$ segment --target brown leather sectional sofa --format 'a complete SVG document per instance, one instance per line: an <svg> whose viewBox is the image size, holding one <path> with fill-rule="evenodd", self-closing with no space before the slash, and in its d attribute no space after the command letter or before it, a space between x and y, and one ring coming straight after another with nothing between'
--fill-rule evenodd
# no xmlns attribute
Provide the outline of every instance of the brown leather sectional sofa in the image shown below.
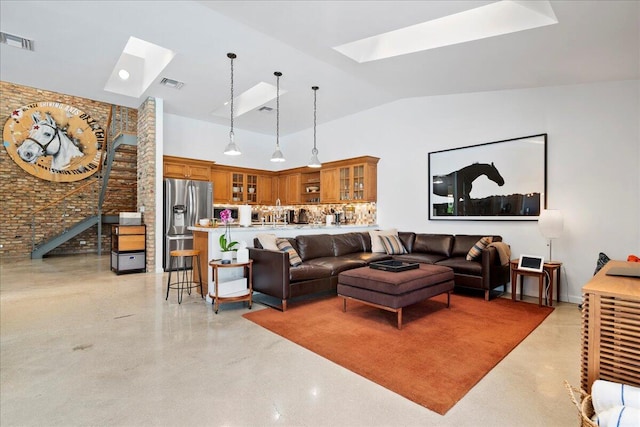
<svg viewBox="0 0 640 427"><path fill-rule="evenodd" d="M282 311L286 310L288 301L294 298L329 291L336 292L339 273L349 269L365 266L372 262L392 259L448 266L454 270L455 286L485 291L485 299L489 300L490 290L500 286L506 286L509 281L509 264L502 266L496 248L492 247L485 248L478 260L466 261L466 255L473 246L484 235L461 235L427 234L408 232L399 232L398 236L409 253L400 255L389 255L385 253L371 252L371 238L368 231L334 234L302 235L288 239L303 261L301 265L292 267L289 260L289 253L263 249L258 239L254 239L255 248L249 248L249 255L253 262L253 290L280 300ZM501 236L492 236L494 242L502 241Z"/></svg>

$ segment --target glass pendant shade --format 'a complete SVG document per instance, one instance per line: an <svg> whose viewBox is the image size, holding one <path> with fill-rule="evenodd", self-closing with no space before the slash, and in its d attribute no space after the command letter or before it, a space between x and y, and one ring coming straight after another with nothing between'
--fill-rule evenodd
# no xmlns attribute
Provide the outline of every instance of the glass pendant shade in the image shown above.
<svg viewBox="0 0 640 427"><path fill-rule="evenodd" d="M234 140L234 78L233 60L237 57L235 53L228 53L227 56L230 60L231 66L231 82L230 86L231 90L230 103L230 123L229 142L225 148L224 153L226 155L230 155L234 156L242 154L241 153Z"/></svg>
<svg viewBox="0 0 640 427"><path fill-rule="evenodd" d="M318 151L316 145L316 130L317 106L316 102L317 90L320 88L317 86L313 86L312 89L314 92L314 115L313 136L314 146L313 146L311 159L308 164L308 167L313 168L320 168L321 164L318 158Z"/></svg>
<svg viewBox="0 0 640 427"><path fill-rule="evenodd" d="M237 146L236 145L234 139L234 135L233 131L230 131L230 139L224 151L224 154L229 155L240 155L241 153Z"/></svg>
<svg viewBox="0 0 640 427"><path fill-rule="evenodd" d="M270 160L273 162L284 162L285 158L280 148L279 141L279 80L283 73L275 71L274 74L277 78L277 85L276 108L276 147L274 152Z"/></svg>
<svg viewBox="0 0 640 427"><path fill-rule="evenodd" d="M282 152L279 147L276 147L276 149L273 154L271 158L271 161L274 162L284 162L285 160L284 156Z"/></svg>
<svg viewBox="0 0 640 427"><path fill-rule="evenodd" d="M318 151L315 147L312 150L312 155L310 160L308 164L308 167L315 168L319 168L322 166L318 158Z"/></svg>

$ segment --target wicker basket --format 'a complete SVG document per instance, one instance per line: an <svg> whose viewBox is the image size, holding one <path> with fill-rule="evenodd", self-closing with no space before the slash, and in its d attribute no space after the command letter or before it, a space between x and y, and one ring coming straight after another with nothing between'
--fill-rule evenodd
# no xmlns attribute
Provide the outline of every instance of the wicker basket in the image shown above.
<svg viewBox="0 0 640 427"><path fill-rule="evenodd" d="M578 409L582 427L599 427L590 418L596 413L593 407L591 395L587 394L584 390L578 389L572 386L565 380L565 386L569 393L571 400ZM576 393L580 395L579 402L576 397Z"/></svg>

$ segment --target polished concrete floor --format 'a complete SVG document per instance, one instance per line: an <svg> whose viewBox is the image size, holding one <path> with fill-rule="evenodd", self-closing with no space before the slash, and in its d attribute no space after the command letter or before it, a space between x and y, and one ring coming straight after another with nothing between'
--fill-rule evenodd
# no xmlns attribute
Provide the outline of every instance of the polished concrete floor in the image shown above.
<svg viewBox="0 0 640 427"><path fill-rule="evenodd" d="M117 276L109 270L108 256L51 257L43 260L0 259L0 424L4 426L271 426L579 426L577 411L570 402L562 381L579 384L580 313L575 304L561 304L543 323L454 406L444 417L432 412L240 317L248 308L242 303L223 305L218 315L196 295L187 296L179 306L174 292L165 302L165 275L149 273ZM456 361L451 359L451 369L456 369ZM265 308L255 303L253 310Z"/></svg>

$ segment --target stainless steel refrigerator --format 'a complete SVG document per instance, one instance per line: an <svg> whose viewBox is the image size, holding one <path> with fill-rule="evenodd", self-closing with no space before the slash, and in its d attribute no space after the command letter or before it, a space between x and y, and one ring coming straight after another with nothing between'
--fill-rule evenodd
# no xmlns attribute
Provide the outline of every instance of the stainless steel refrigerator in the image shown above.
<svg viewBox="0 0 640 427"><path fill-rule="evenodd" d="M193 233L186 227L196 225L201 218L212 218L213 200L213 184L209 182L177 179L164 179L164 209L163 222L164 226L163 267L166 272L169 267L170 251L174 250L193 249Z"/></svg>

